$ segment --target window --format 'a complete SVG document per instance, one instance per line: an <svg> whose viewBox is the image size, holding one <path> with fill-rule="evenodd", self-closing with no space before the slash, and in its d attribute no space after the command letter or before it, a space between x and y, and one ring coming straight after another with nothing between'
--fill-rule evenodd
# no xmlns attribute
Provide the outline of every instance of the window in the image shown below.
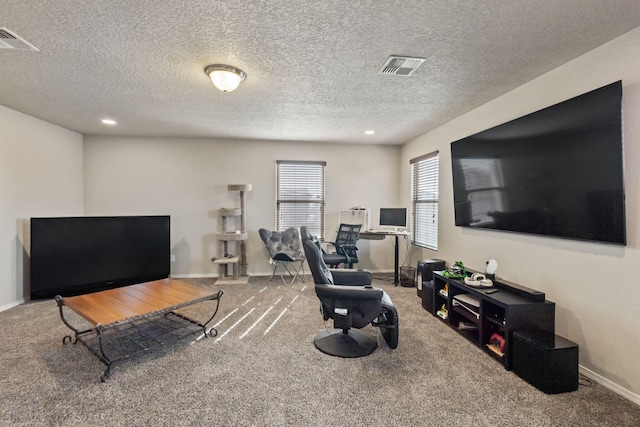
<svg viewBox="0 0 640 427"><path fill-rule="evenodd" d="M411 160L411 180L412 208L412 236L413 244L430 249L437 250L438 244L438 202L439 170L439 155L437 151Z"/></svg>
<svg viewBox="0 0 640 427"><path fill-rule="evenodd" d="M324 237L325 178L323 173L327 162L299 161L279 161L277 163L276 182L276 229L282 231L292 226L297 227L306 226L313 235Z"/></svg>

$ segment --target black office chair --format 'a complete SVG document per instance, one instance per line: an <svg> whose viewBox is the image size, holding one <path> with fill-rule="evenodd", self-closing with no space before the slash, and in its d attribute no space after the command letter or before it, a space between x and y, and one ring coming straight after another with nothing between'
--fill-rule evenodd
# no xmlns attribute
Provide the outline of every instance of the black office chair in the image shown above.
<svg viewBox="0 0 640 427"><path fill-rule="evenodd" d="M335 249L335 253L324 253L323 256L324 262L329 266L333 268L338 268L338 266L343 265L353 268L353 264L358 263L359 261L357 251L356 243L359 238L359 234L362 226L361 224L340 224L336 237L335 242L327 242L328 245L332 245Z"/></svg>
<svg viewBox="0 0 640 427"><path fill-rule="evenodd" d="M321 331L314 337L314 344L321 351L327 354L348 358L365 356L373 352L377 346L377 340L368 334L358 330L369 324L380 328L385 341L390 348L395 349L398 345L398 313L389 296L381 289L371 287L371 272L365 270L343 269L329 269L323 260L321 250L311 238L306 228L302 227L301 232L305 254L314 280L316 293L321 303L321 312L324 320L333 319L335 328Z"/></svg>

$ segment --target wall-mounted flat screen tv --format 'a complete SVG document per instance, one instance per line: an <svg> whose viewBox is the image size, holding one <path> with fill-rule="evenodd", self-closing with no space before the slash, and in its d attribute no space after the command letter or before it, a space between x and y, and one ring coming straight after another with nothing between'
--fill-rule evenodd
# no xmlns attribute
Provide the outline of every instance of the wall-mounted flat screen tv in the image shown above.
<svg viewBox="0 0 640 427"><path fill-rule="evenodd" d="M119 216L117 217L77 217L31 218L30 293L32 299L55 297L56 295L67 296L91 292L137 283L165 278L170 275L170 216Z"/></svg>
<svg viewBox="0 0 640 427"><path fill-rule="evenodd" d="M455 224L459 226L508 231L616 244L626 244L622 108L622 85L619 81L479 133L451 143L455 213Z"/></svg>

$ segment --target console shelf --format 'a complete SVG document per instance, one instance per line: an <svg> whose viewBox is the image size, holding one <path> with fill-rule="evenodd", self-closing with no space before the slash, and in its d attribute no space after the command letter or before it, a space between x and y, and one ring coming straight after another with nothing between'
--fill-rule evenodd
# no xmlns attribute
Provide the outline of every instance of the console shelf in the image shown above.
<svg viewBox="0 0 640 427"><path fill-rule="evenodd" d="M544 299L544 294L504 281L494 281L494 288L480 288L466 285L462 279L447 278L440 272L434 272L432 287L428 289L434 302L431 313L440 319L501 363L506 369L511 370L513 363L513 332L520 330L537 330L553 334L555 327L555 303ZM478 299L479 303L477 315L460 305L453 305L455 295L467 294ZM447 314L446 319L436 313L444 308ZM492 289L499 291L490 293Z"/></svg>

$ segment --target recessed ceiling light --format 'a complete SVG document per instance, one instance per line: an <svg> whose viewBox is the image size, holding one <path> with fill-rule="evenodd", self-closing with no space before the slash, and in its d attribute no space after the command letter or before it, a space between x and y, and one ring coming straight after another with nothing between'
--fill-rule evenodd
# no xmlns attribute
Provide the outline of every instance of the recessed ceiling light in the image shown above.
<svg viewBox="0 0 640 427"><path fill-rule="evenodd" d="M114 120L110 119L102 119L102 123L106 125L115 125L118 123Z"/></svg>
<svg viewBox="0 0 640 427"><path fill-rule="evenodd" d="M373 130L368 130L364 132L367 135L371 135L375 134L375 131Z"/></svg>

